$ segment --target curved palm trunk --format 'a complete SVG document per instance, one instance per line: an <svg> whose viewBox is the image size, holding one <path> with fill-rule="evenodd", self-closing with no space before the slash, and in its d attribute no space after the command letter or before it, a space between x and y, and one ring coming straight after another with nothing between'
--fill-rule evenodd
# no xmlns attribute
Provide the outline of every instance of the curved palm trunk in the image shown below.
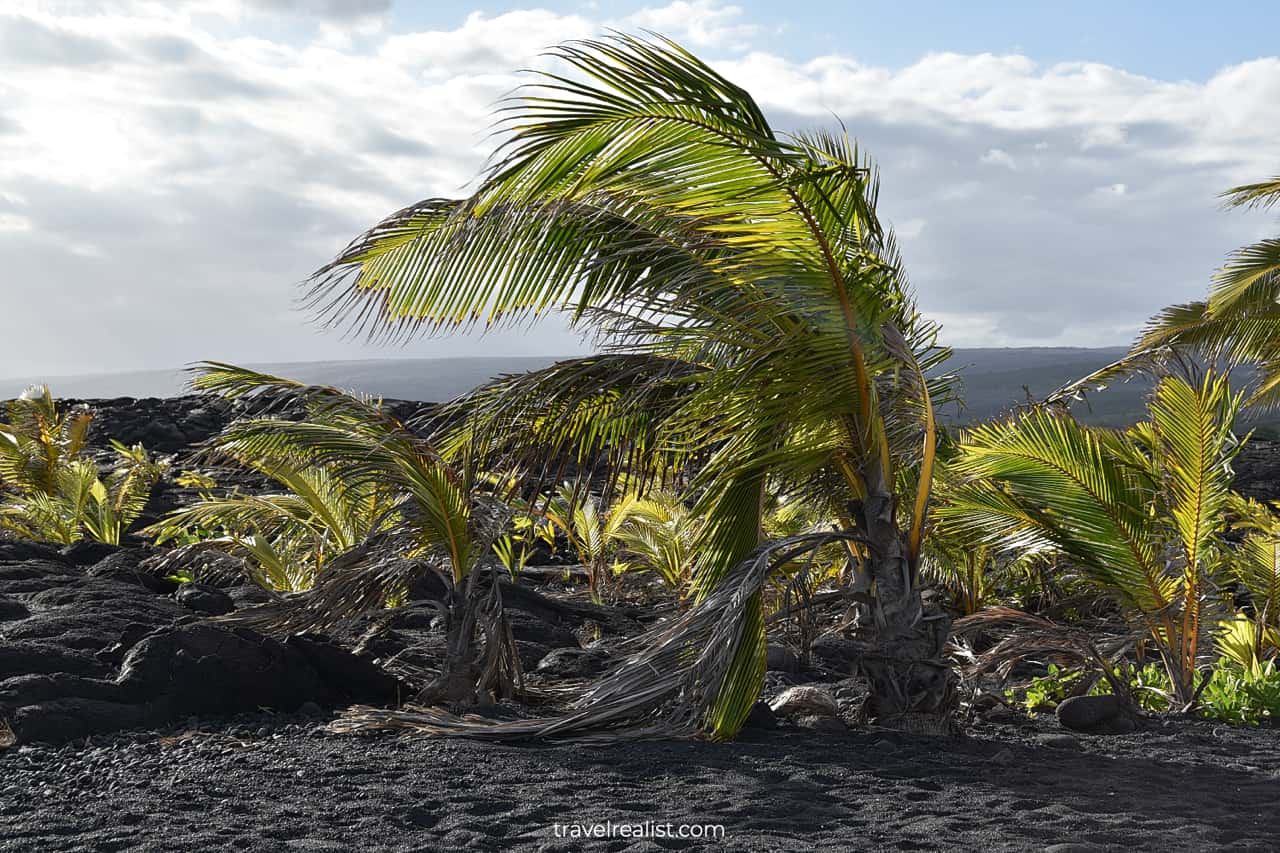
<svg viewBox="0 0 1280 853"><path fill-rule="evenodd" d="M448 625L445 656L441 673L418 696L420 702L462 707L489 703L495 699L512 697L523 688L521 669L510 627L505 615L499 584L496 577L490 577L487 587L477 582L484 570L476 568L461 582L455 581L447 609Z"/></svg>
<svg viewBox="0 0 1280 853"><path fill-rule="evenodd" d="M857 634L862 650L860 666L871 687L862 713L885 725L941 734L950 732L950 718L958 702L954 674L944 654L951 627L950 618L940 610L923 606L915 570L910 563L906 538L896 522L896 497L883 492L869 496L863 503L860 518L868 544L866 568L872 586L865 624L859 624Z"/></svg>

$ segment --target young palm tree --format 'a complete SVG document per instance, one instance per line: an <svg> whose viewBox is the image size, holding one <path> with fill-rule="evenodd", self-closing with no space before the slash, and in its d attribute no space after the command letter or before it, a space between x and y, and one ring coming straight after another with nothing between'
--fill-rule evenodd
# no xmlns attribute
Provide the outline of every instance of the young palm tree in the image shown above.
<svg viewBox="0 0 1280 853"><path fill-rule="evenodd" d="M1231 392L1225 379L1209 374L1199 384L1168 376L1156 386L1149 408L1150 419L1124 432L1084 426L1063 412L1039 408L1009 420L977 427L964 438L952 467L965 481L949 490L947 504L938 509L942 525L980 532L987 544L1005 551L1057 552L1075 564L1089 580L1113 596L1149 633L1162 657L1179 704L1187 706L1195 699L1197 665L1206 628L1216 622L1203 611L1229 562L1221 535L1226 530L1228 509L1233 503L1231 461L1240 446L1230 430L1241 398Z"/></svg>
<svg viewBox="0 0 1280 853"><path fill-rule="evenodd" d="M169 524L195 520L204 525L258 533L270 538L293 537L319 554L314 588L304 597L248 610L234 617L267 631L284 634L332 627L347 618L384 607L390 597L430 570L441 573L452 593L443 610L448 620L447 649L443 669L425 690L422 699L465 705L491 695L510 695L520 680L519 663L503 612L495 573L478 571L500 527L508 520L495 503L476 495L468 472L448 465L431 446L373 402L324 386L312 386L224 364L208 363L197 367L193 387L232 399L260 394L276 402L292 397L305 404L305 419L291 420L266 415L234 421L210 442L210 451L243 461L291 486L295 494L266 500L246 499L215 503L171 517Z"/></svg>
<svg viewBox="0 0 1280 853"><path fill-rule="evenodd" d="M694 575L697 603L674 629L592 693L593 723L616 723L666 707L668 729L731 737L757 698L766 664L760 589L780 560L835 541L849 541L871 597L856 632L872 691L867 711L884 723L947 716L954 702L952 674L943 654L949 622L921 603L919 562L927 518L935 439L932 400L946 383L924 377L948 355L936 346L936 329L916 312L891 235L876 216L877 180L846 134L777 134L749 94L670 41L618 36L558 47L553 53L569 71L522 90L502 111L503 146L475 193L462 200L428 199L397 212L360 237L312 279L311 301L325 319L384 336L517 324L554 310L597 336L602 353L496 383L462 403L466 427L453 447L496 469L517 460L549 480L570 465L585 477L600 466L625 471L630 482L685 476L703 520ZM767 485L814 500L842 529L776 544L762 541L761 512Z"/></svg>
<svg viewBox="0 0 1280 853"><path fill-rule="evenodd" d="M683 597L688 592L698 544L699 522L682 500L674 494L658 492L636 500L614 536L624 550L628 559L638 560L641 568L657 573L667 587Z"/></svg>
<svg viewBox="0 0 1280 853"><path fill-rule="evenodd" d="M0 425L0 487L19 493L41 492L51 496L56 494L58 470L82 455L93 415L86 406L80 405L64 413L60 412L48 386L38 386L27 389L20 397L8 403L8 423Z"/></svg>
<svg viewBox="0 0 1280 853"><path fill-rule="evenodd" d="M85 444L93 415L83 404L61 413L47 385L32 388L8 405L9 423L0 425L0 530L27 538L69 544L88 538L116 545L145 508L153 487L167 469L167 463L153 459L139 444L131 447L111 441L117 464L104 480L97 464L85 455Z"/></svg>
<svg viewBox="0 0 1280 853"><path fill-rule="evenodd" d="M589 494L576 494L573 488L562 486L543 514L555 527L562 531L587 570L592 597L598 600L603 594L609 578L610 562L620 530L628 518L638 498L631 494L625 494L608 506L602 507L601 502Z"/></svg>
<svg viewBox="0 0 1280 853"><path fill-rule="evenodd" d="M197 540L200 548L213 547L250 560L260 585L279 592L299 592L311 589L327 563L391 526L396 494L383 482L369 482L358 486L338 481L329 467L312 459L297 460L296 455L281 457L245 453L234 441L215 439L208 448L235 463L273 479L284 491L268 494L231 494L217 498L209 494L190 506L175 511L143 532L155 537L157 543Z"/></svg>

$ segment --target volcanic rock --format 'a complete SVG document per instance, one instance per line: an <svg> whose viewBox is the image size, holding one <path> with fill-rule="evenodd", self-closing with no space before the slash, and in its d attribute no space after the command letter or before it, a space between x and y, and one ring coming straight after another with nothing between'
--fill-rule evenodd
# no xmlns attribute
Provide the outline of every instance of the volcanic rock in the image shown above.
<svg viewBox="0 0 1280 853"><path fill-rule="evenodd" d="M1111 694L1072 697L1059 704L1056 713L1057 719L1062 726L1071 730L1091 734L1127 734L1137 729L1137 723L1117 698Z"/></svg>
<svg viewBox="0 0 1280 853"><path fill-rule="evenodd" d="M783 644L770 642L767 646L766 669L770 671L775 671L791 673L798 671L800 664L799 658L795 651Z"/></svg>
<svg viewBox="0 0 1280 853"><path fill-rule="evenodd" d="M601 674L608 669L612 662L610 655L602 649L559 648L552 651L542 658L537 667L538 673L563 677L588 678Z"/></svg>
<svg viewBox="0 0 1280 853"><path fill-rule="evenodd" d="M778 715L794 718L813 716L821 716L834 717L838 715L838 709L835 700L826 688L814 685L800 685L786 689L770 703L771 709Z"/></svg>
<svg viewBox="0 0 1280 853"><path fill-rule="evenodd" d="M189 609L198 613L215 616L229 613L236 609L236 604L228 593L205 583L183 583L174 595L175 600Z"/></svg>

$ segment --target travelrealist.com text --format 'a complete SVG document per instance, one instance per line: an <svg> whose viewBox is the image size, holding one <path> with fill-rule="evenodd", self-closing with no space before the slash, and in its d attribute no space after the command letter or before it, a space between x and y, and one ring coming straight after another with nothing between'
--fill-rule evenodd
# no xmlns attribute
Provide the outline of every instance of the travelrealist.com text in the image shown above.
<svg viewBox="0 0 1280 853"><path fill-rule="evenodd" d="M553 823L553 831L556 838L581 839L626 838L637 839L668 838L677 839L722 840L725 836L725 827L721 824L696 824L646 821L640 822L619 822L608 821L601 823L584 824L578 823Z"/></svg>

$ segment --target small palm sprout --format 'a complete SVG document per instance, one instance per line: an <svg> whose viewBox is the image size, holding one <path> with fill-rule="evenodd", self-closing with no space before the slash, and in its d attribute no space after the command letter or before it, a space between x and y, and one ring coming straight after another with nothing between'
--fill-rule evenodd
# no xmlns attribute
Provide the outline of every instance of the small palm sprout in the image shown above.
<svg viewBox="0 0 1280 853"><path fill-rule="evenodd" d="M97 463L86 456L86 440L93 415L84 405L60 413L48 387L31 388L8 406L9 423L0 425L0 530L25 538L68 544L87 539L117 545L144 510L154 486L167 470L167 463L153 459L140 445L128 447L114 440L110 442L116 461L104 480Z"/></svg>
<svg viewBox="0 0 1280 853"><path fill-rule="evenodd" d="M606 590L612 558L620 532L632 513L638 500L633 494L624 494L610 506L602 507L598 499L589 494L577 494L570 486L562 486L543 514L553 526L563 532L581 563L587 568L589 585L593 599L599 602Z"/></svg>
<svg viewBox="0 0 1280 853"><path fill-rule="evenodd" d="M701 532L699 520L682 500L674 494L659 492L633 502L626 518L613 534L628 557L622 568L630 571L635 565L657 574L669 589L684 597L691 593L697 542Z"/></svg>

